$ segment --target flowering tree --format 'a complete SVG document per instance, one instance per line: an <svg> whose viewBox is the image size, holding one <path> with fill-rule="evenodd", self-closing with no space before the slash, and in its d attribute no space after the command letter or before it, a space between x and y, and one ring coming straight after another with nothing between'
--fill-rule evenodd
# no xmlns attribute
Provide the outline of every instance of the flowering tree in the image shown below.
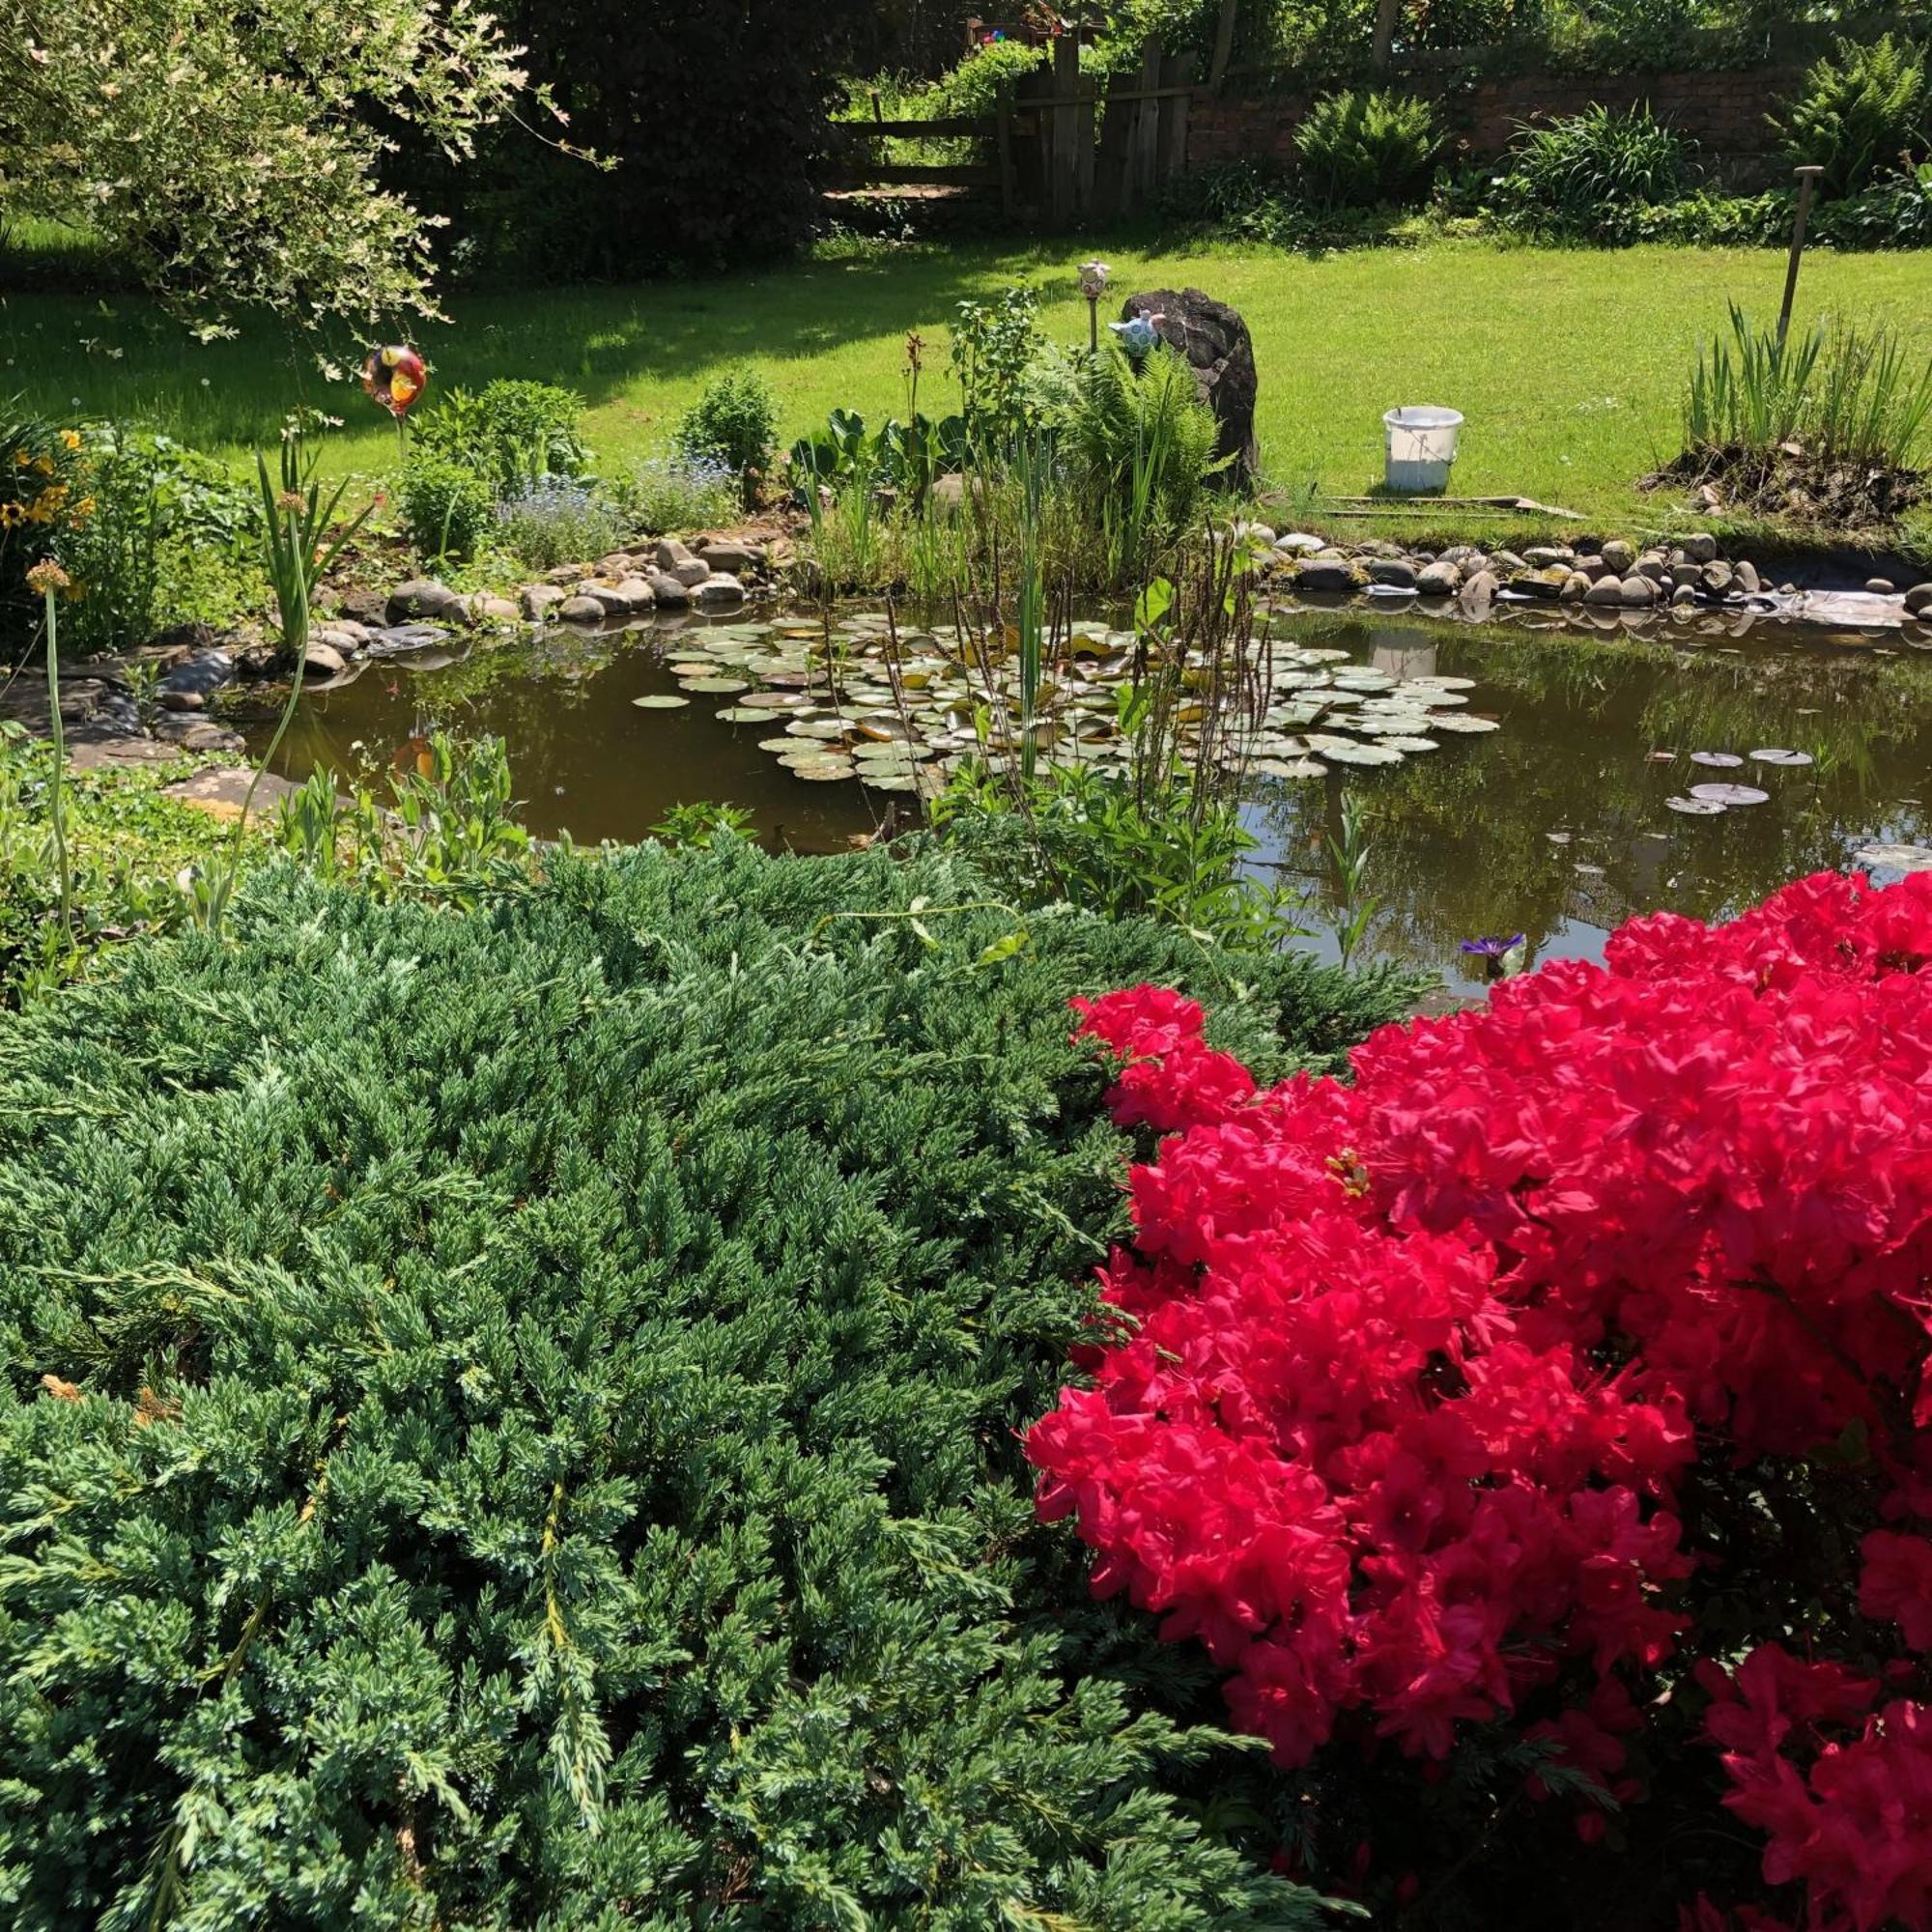
<svg viewBox="0 0 1932 1932"><path fill-rule="evenodd" d="M1116 1118L1173 1136L1131 1178L1136 1245L1114 1255L1104 1284L1120 1328L1085 1357L1094 1376L1030 1432L1043 1517L1076 1515L1101 1594L1123 1591L1223 1665L1230 1710L1292 1767L1344 1733L1439 1761L1469 1723L1514 1716L1586 1799L1578 1828L1600 1833L1606 1805L1640 1796L1627 1747L1661 1687L1720 1750L1733 1811L1768 1835L1764 1878L1804 1883L1813 1927L1932 1926L1932 1567L1927 1297L1932 1247L1932 878L1875 893L1862 879L1822 874L1717 928L1666 914L1633 923L1611 942L1605 970L1571 961L1498 987L1482 1010L1384 1030L1354 1054L1355 1085L1299 1079L1262 1094L1237 1062L1205 1044L1200 1008L1150 986L1081 1004L1084 1030L1120 1058ZM1709 1614L1733 1562L1767 1527L1784 1583ZM1810 1481L1837 1482L1833 1522L1806 1520Z"/></svg>
<svg viewBox="0 0 1932 1932"><path fill-rule="evenodd" d="M308 323L332 315L361 320L408 309L430 313L428 221L376 175L392 127L408 125L453 157L469 155L477 130L504 115L526 82L516 54L477 0L265 0L234 10L187 0L108 0L82 8L48 0L0 0L0 175L11 209L70 222L93 232L211 333L234 304L261 303Z"/></svg>

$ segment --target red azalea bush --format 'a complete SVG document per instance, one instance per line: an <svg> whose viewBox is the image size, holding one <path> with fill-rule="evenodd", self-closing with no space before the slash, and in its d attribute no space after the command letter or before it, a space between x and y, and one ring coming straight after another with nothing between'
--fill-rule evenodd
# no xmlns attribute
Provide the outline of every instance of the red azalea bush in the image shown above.
<svg viewBox="0 0 1932 1932"><path fill-rule="evenodd" d="M1932 1394L1924 1387L1932 1251L1932 876L1875 892L1862 878L1822 874L1715 928L1669 914L1634 921L1611 940L1604 968L1565 961L1498 986L1483 1009L1383 1030L1355 1052L1353 1086L1301 1077L1261 1094L1240 1064L1206 1044L1200 1008L1152 986L1079 1003L1083 1031L1120 1059L1116 1118L1172 1136L1131 1176L1135 1247L1115 1253L1103 1282L1121 1327L1027 1439L1045 1519L1075 1513L1100 1595L1122 1591L1224 1667L1231 1712L1293 1767L1343 1729L1439 1760L1466 1724L1548 1709L1527 1730L1558 1763L1611 1799L1634 1796L1626 1745L1661 1687L1709 1698L1702 1733L1720 1751L1734 1813L1768 1835L1765 1878L1804 1883L1813 1926L1932 1928L1932 1713L1918 1654L1932 1643ZM1863 1520L1819 1558L1800 1509L1773 1556L1794 1574L1745 1636L1707 1630L1703 1611L1749 1537L1725 1530L1816 1479L1846 1479ZM1826 1640L1875 1674L1804 1654Z"/></svg>

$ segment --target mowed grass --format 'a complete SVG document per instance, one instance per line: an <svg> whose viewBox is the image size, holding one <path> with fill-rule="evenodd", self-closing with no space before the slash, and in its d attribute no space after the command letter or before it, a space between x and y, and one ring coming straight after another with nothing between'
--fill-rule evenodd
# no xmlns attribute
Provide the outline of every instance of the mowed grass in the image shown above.
<svg viewBox="0 0 1932 1932"><path fill-rule="evenodd" d="M1451 405L1468 418L1453 487L1465 495L1524 494L1620 527L1654 527L1667 512L1633 483L1677 451L1680 399L1699 346L1724 326L1728 301L1768 322L1776 312L1784 261L1773 250L1550 249L1459 242L1312 259L1261 250L1164 253L1071 242L1051 247L977 243L856 259L824 258L718 280L454 295L451 323L417 331L440 388L515 375L569 384L590 402L589 440L606 468L665 449L680 414L711 378L739 361L761 368L780 396L787 440L843 405L874 417L904 409L905 335L916 329L927 342L922 408L938 411L956 399L946 364L947 329L958 304L1025 281L1040 289L1048 332L1071 344L1087 336L1074 265L1096 247L1114 264L1116 292L1196 285L1238 306L1254 330L1261 380L1260 426L1266 470L1276 485L1355 495L1380 479L1382 411L1405 402ZM57 413L138 417L234 458L270 440L293 403L319 403L345 419L333 465L380 473L395 463L395 434L349 382L328 383L316 364L322 349L347 369L360 348L251 326L240 340L203 345L139 298L30 293L0 302L0 384ZM1932 253L1816 254L1805 261L1798 318L1882 317L1896 324L1918 356L1932 356Z"/></svg>

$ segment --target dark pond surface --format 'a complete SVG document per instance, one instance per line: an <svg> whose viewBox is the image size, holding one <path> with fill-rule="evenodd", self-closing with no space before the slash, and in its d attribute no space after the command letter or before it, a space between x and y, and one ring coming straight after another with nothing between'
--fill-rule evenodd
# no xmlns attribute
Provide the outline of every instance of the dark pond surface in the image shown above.
<svg viewBox="0 0 1932 1932"><path fill-rule="evenodd" d="M1367 887L1377 905L1364 947L1437 968L1456 988L1477 984L1481 967L1460 952L1465 937L1526 934L1529 961L1600 954L1606 932L1634 913L1667 908L1711 919L1736 910L1796 875L1846 864L1868 843L1932 843L1932 656L1894 639L1877 648L1793 630L1684 643L1302 614L1277 619L1279 635L1406 680L1467 679L1466 715L1497 721L1489 735L1453 735L1389 768L1331 770L1322 778L1257 779L1245 815L1263 846L1258 860L1309 897L1310 947L1332 955L1333 885L1324 852L1349 792L1364 801L1372 844ZM725 799L750 810L769 843L802 851L838 850L893 810L903 826L917 804L844 781L808 783L758 748L772 724L721 723L712 712L739 701L730 694L693 696L684 709L639 709L634 699L680 695L673 664L692 659L695 629L644 628L598 635L552 634L529 643L371 664L351 681L306 697L281 763L298 779L320 763L346 775L415 759L434 727L502 735L532 831L590 841L638 838L678 802ZM1711 781L1762 789L1767 801L1692 818L1664 803ZM1767 765L1749 754L1765 748L1806 753L1810 766ZM1698 766L1695 752L1731 753L1739 766Z"/></svg>

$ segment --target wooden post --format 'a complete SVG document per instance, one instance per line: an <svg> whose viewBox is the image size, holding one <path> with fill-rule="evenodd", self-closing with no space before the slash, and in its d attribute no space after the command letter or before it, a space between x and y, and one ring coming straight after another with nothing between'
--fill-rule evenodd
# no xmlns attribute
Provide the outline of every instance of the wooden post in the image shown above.
<svg viewBox="0 0 1932 1932"><path fill-rule="evenodd" d="M1109 221L1122 211L1131 140L1133 106L1118 97L1130 93L1136 84L1133 75L1119 71L1110 78L1107 89L1108 100L1101 124L1092 220Z"/></svg>
<svg viewBox="0 0 1932 1932"><path fill-rule="evenodd" d="M1372 45L1372 66L1377 72L1386 71L1391 62L1394 36L1401 17L1402 0L1378 0Z"/></svg>
<svg viewBox="0 0 1932 1932"><path fill-rule="evenodd" d="M1074 165L1073 209L1075 223L1081 223L1091 219L1095 185L1095 101L1098 90L1079 73L1078 44L1075 41L1072 64L1073 87L1077 99L1073 121Z"/></svg>
<svg viewBox="0 0 1932 1932"><path fill-rule="evenodd" d="M1240 0L1222 0L1211 59L1208 86L1211 92L1218 94L1223 84L1231 60Z"/></svg>
<svg viewBox="0 0 1932 1932"><path fill-rule="evenodd" d="M1794 302L1810 204L1816 181L1824 170L1821 165L1807 164L1795 169L1800 185L1785 283L1776 332L1776 344L1781 351L1785 341Z"/></svg>
<svg viewBox="0 0 1932 1932"><path fill-rule="evenodd" d="M1135 122L1129 160L1128 206L1139 206L1151 197L1157 179L1160 114L1158 100L1144 99L1134 102ZM1159 88L1163 54L1157 43L1150 43L1144 52L1139 90L1145 96L1152 96Z"/></svg>
<svg viewBox="0 0 1932 1932"><path fill-rule="evenodd" d="M1013 149L1013 133L1012 82L1009 80L1000 87L996 106L995 144L1003 220L1010 224L1015 218L1017 201Z"/></svg>
<svg viewBox="0 0 1932 1932"><path fill-rule="evenodd" d="M1156 163L1156 180L1163 185L1185 170L1188 113L1194 71L1194 55L1168 56L1163 64L1161 85L1165 98L1157 103L1160 117Z"/></svg>
<svg viewBox="0 0 1932 1932"><path fill-rule="evenodd" d="M1069 37L1054 40L1051 65L1052 105L1046 109L1050 129L1048 149L1049 155L1048 209L1050 223L1057 229L1070 225L1073 216L1078 166L1076 147L1077 110L1071 98L1079 82L1077 46Z"/></svg>

